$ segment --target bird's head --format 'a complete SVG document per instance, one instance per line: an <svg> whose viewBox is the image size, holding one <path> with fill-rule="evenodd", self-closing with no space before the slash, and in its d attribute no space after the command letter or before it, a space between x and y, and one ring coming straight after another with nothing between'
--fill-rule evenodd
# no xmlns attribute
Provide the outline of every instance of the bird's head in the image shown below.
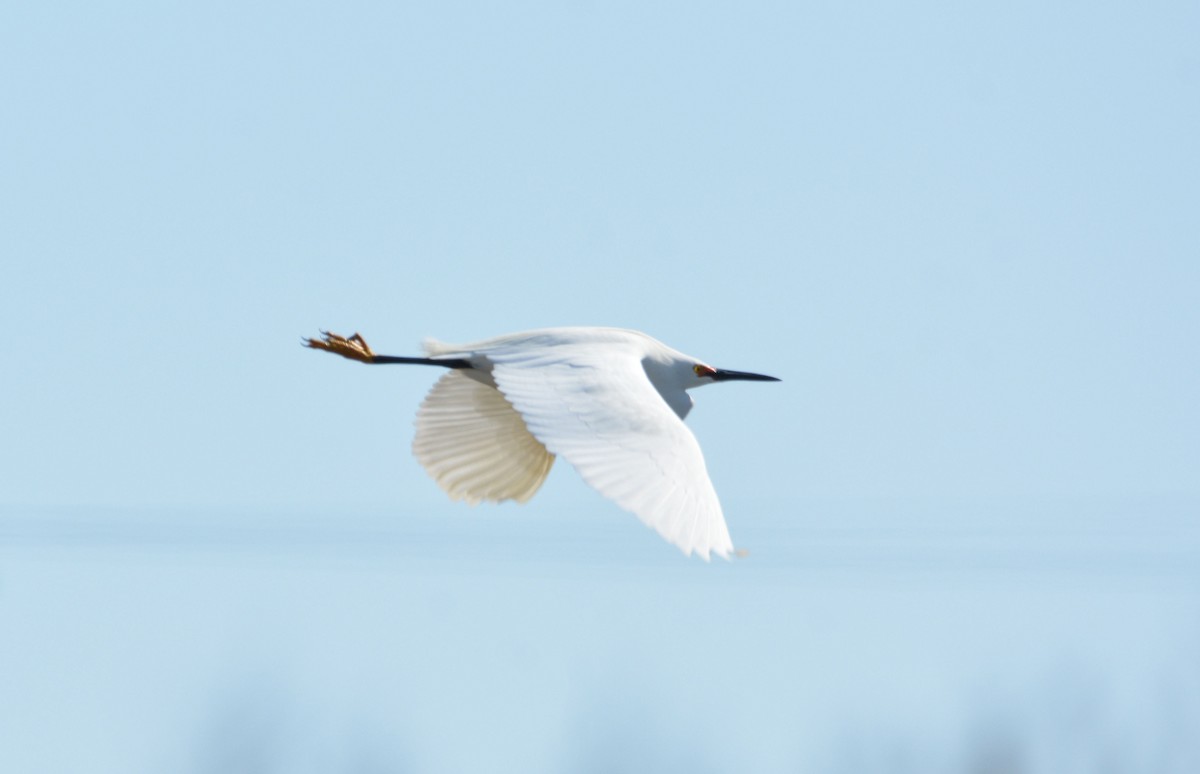
<svg viewBox="0 0 1200 774"><path fill-rule="evenodd" d="M691 389L716 382L741 380L752 381L782 381L775 377L754 373L717 368L678 351L669 348L651 339L651 345L642 362L647 376L662 397L680 418L685 418L692 406L692 400L688 393Z"/></svg>

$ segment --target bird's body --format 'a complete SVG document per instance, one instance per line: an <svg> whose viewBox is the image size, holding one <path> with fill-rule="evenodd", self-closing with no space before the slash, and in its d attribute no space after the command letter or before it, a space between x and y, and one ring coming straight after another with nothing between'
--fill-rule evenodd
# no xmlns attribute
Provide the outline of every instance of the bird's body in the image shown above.
<svg viewBox="0 0 1200 774"><path fill-rule="evenodd" d="M357 334L347 339L331 334L307 344L368 363L417 363L450 368L431 390L418 412L413 450L419 461L449 496L471 502L531 499L546 478L556 455L564 456L593 488L639 518L686 554L729 556L733 546L698 443L682 421L693 404L687 390L710 382L735 379L777 381L772 377L713 368L635 330L578 327L542 329L458 345L425 340L426 358L400 358L375 355Z"/></svg>

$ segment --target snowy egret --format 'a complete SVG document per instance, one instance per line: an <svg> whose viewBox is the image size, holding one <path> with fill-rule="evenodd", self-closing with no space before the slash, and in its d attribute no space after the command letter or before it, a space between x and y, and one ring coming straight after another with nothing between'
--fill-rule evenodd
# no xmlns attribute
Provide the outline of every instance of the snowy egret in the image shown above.
<svg viewBox="0 0 1200 774"><path fill-rule="evenodd" d="M683 421L693 404L687 390L722 380L780 381L771 376L716 368L677 351L638 331L610 328L575 327L534 330L461 345L425 340L425 358L376 355L358 333L347 338L323 331L320 339L306 339L303 344L368 364L422 364L451 369L434 385L418 411L413 451L419 462L451 498L470 502L528 501L542 485L557 454L571 463L590 486L636 516L687 555L694 552L707 560L712 552L727 558L734 549L698 443Z"/></svg>

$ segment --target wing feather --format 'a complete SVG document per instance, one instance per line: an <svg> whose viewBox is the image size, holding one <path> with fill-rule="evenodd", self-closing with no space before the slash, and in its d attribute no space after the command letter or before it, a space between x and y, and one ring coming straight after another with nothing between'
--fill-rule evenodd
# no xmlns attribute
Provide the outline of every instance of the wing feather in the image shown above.
<svg viewBox="0 0 1200 774"><path fill-rule="evenodd" d="M413 451L419 462L452 499L467 501L473 505L483 501L497 502L509 499L524 503L538 491L552 467L554 456L526 429L524 420L498 390L458 370L447 372L434 386L418 411Z"/></svg>
<svg viewBox="0 0 1200 774"><path fill-rule="evenodd" d="M698 441L650 382L641 363L641 354L632 348L624 352L608 348L602 358L586 347L561 346L535 349L497 347L483 353L493 365L492 376L500 392L524 419L526 428L550 452L561 456L574 466L589 485L633 514L686 554L697 553L707 560L712 552L728 558L733 548L715 490L710 482Z"/></svg>

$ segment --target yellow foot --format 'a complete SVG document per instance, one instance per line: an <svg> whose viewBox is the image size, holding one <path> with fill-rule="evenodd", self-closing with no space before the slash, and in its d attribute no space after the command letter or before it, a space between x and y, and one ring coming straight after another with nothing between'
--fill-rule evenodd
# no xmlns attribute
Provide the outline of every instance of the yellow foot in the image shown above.
<svg viewBox="0 0 1200 774"><path fill-rule="evenodd" d="M366 363L374 362L375 355L360 334L356 333L348 338L332 333L321 331L322 339L307 338L303 341L303 345L312 348L328 351L350 359Z"/></svg>

